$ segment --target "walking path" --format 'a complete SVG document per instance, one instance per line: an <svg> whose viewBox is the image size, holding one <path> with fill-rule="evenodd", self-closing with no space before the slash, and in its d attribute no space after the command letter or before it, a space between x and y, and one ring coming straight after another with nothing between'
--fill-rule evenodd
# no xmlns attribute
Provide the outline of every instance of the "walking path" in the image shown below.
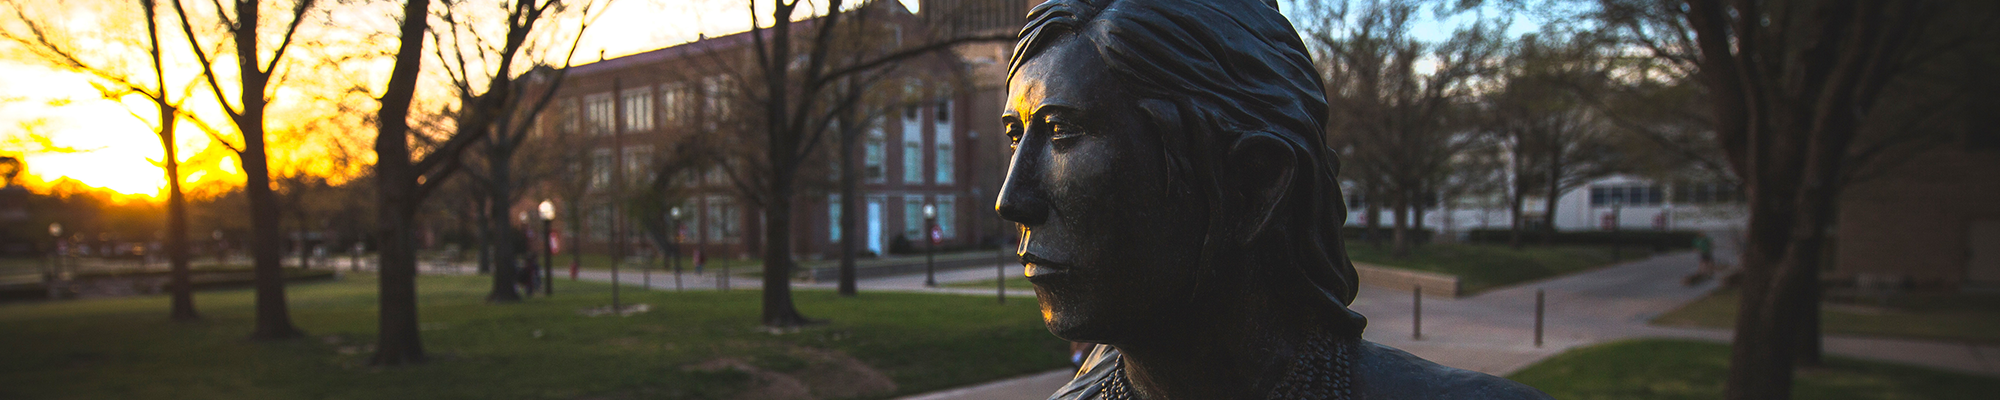
<svg viewBox="0 0 2000 400"><path fill-rule="evenodd" d="M1503 376L1569 349L1625 339L1648 338L1677 338L1728 343L1733 338L1729 330L1662 327L1647 324L1651 319L1704 296L1718 285L1713 281L1693 286L1681 286L1680 279L1696 270L1696 253L1681 251L1581 273L1511 286L1457 299L1423 298L1421 339L1412 338L1414 297L1406 290L1365 286L1351 307L1370 318L1363 338L1399 348L1443 365ZM2000 377L2000 346L1831 335L1824 339L1825 352L1833 355L1908 364ZM1043 399L1071 378L1071 371L1060 370L910 397L900 400L964 400ZM1537 289L1545 293L1544 343L1538 348L1534 343L1534 306ZM1719 239L1716 250L1718 260L1736 260L1733 242Z"/></svg>

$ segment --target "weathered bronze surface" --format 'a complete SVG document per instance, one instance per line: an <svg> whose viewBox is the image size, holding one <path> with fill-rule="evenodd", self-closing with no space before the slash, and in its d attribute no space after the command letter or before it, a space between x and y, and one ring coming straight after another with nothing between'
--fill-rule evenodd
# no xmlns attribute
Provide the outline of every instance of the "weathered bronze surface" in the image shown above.
<svg viewBox="0 0 2000 400"><path fill-rule="evenodd" d="M1273 4L1263 0L1051 0L1033 9L1016 45L1002 121L1016 148L996 206L1001 216L1022 226L1020 251L1050 331L1065 340L1100 343L1075 380L1051 397L1060 399L1547 399L1537 390L1493 376L1445 367L1360 338L1366 319L1345 307L1357 290L1356 276L1337 233L1346 215L1336 178L1338 163L1321 139L1327 113L1321 82L1298 35Z"/></svg>

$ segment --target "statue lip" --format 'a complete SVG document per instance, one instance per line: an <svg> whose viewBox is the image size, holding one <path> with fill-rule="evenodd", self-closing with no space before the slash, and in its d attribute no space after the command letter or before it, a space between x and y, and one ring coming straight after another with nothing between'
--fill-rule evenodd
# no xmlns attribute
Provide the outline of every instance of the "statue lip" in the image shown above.
<svg viewBox="0 0 2000 400"><path fill-rule="evenodd" d="M1057 275L1069 272L1070 266L1062 263L1049 260L1031 253L1022 253L1020 256L1022 262L1025 266L1025 275L1032 280L1038 277Z"/></svg>

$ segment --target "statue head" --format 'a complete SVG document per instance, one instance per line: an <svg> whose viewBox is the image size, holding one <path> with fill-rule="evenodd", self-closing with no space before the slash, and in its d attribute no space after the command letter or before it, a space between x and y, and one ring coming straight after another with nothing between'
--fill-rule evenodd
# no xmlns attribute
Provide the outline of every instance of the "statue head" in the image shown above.
<svg viewBox="0 0 2000 400"><path fill-rule="evenodd" d="M1327 105L1320 79L1301 40L1273 3L1261 0L1049 0L1032 10L1015 46L1002 121L1016 148L995 208L1022 228L1020 251L1038 295L1046 324L1056 335L1071 340L1114 344L1160 328L1199 322L1205 312L1242 307L1272 307L1323 318L1342 332L1357 335L1365 320L1344 307L1355 295L1356 279L1338 235L1346 214L1336 177L1338 162L1322 141Z"/></svg>

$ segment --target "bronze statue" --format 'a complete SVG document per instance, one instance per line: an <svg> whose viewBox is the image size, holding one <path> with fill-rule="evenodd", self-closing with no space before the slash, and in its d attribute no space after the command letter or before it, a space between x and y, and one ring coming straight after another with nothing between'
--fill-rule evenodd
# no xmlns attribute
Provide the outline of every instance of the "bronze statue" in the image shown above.
<svg viewBox="0 0 2000 400"><path fill-rule="evenodd" d="M1356 277L1337 232L1345 219L1335 156L1321 141L1327 106L1319 77L1292 25L1267 0L1050 0L1033 9L1015 47L1002 121L1016 148L995 208L1022 228L1019 253L1034 284L1047 328L1062 339L1099 344L1075 379L1052 397L1061 399L1547 399L1536 389L1489 375L1445 367L1360 338L1366 319L1345 307L1357 291Z"/></svg>

